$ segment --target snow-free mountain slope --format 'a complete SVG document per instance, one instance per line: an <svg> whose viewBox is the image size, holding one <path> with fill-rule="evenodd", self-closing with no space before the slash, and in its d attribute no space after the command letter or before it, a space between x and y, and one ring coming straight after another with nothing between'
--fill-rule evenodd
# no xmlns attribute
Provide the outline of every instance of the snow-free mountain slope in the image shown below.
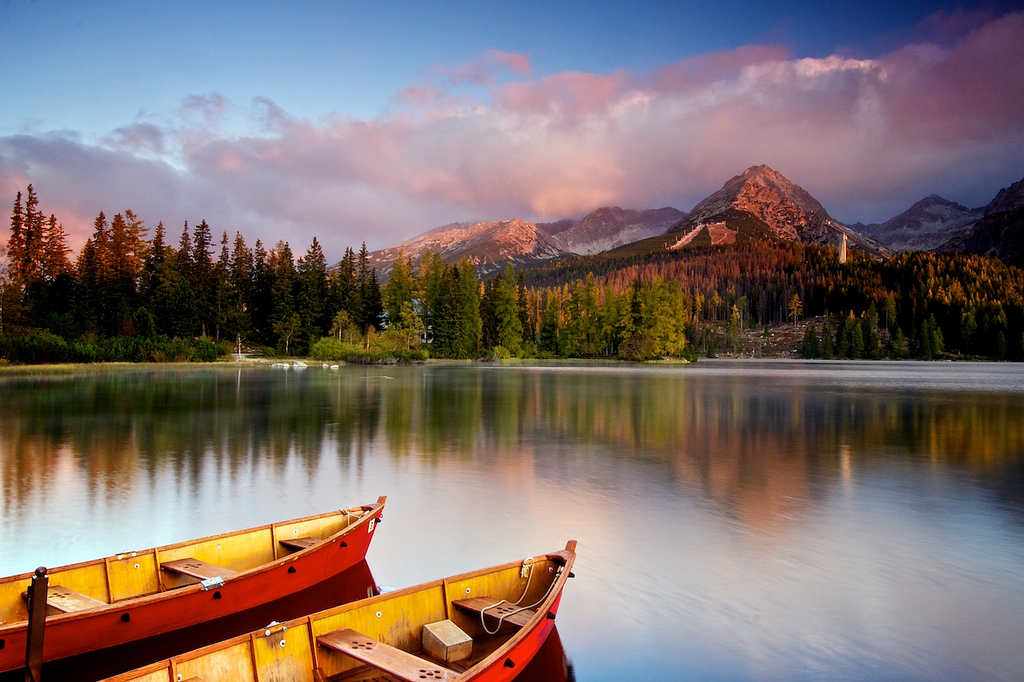
<svg viewBox="0 0 1024 682"><path fill-rule="evenodd" d="M576 223L569 229L557 235L556 242L565 252L582 255L598 253L654 236L663 234L674 224L686 217L686 213L670 207L647 210L629 210L613 206L600 208L592 212Z"/></svg>
<svg viewBox="0 0 1024 682"><path fill-rule="evenodd" d="M894 251L920 250L933 250L954 237L967 234L970 228L983 214L983 209L979 208L971 209L934 194L917 202L906 211L882 223L865 225L857 224L852 227L877 240Z"/></svg>

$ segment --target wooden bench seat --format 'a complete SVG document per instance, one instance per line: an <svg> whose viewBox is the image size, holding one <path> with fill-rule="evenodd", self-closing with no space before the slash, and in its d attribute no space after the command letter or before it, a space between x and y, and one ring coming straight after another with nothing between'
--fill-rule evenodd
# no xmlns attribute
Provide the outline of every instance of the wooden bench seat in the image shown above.
<svg viewBox="0 0 1024 682"><path fill-rule="evenodd" d="M187 558L173 561L161 562L161 569L203 580L219 577L225 580L239 574L239 572L192 558Z"/></svg>
<svg viewBox="0 0 1024 682"><path fill-rule="evenodd" d="M452 602L456 608L479 615L483 613L487 628L497 627L499 623L511 625L516 628L521 628L526 625L536 612L529 609L523 609L513 604L502 602L495 606L497 600L485 597L472 597L464 599L456 600Z"/></svg>
<svg viewBox="0 0 1024 682"><path fill-rule="evenodd" d="M106 606L107 603L96 599L59 585L50 585L47 594L47 606L63 613L86 610Z"/></svg>
<svg viewBox="0 0 1024 682"><path fill-rule="evenodd" d="M430 661L361 634L351 629L342 629L318 637L317 642L321 645L345 654L361 662L407 682L419 682L423 680L452 680L457 676L455 672Z"/></svg>
<svg viewBox="0 0 1024 682"><path fill-rule="evenodd" d="M290 549L301 550L312 546L322 541L321 539L308 536L303 537L298 537L279 540L279 544Z"/></svg>

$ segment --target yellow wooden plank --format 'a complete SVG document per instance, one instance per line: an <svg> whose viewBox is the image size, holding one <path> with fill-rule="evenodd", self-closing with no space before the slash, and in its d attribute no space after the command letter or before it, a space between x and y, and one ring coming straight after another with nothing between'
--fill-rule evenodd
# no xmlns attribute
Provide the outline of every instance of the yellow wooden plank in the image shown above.
<svg viewBox="0 0 1024 682"><path fill-rule="evenodd" d="M107 585L106 568L104 561L97 561L86 565L79 565L73 568L52 571L48 573L50 585L59 585L102 602L109 603L109 594Z"/></svg>
<svg viewBox="0 0 1024 682"><path fill-rule="evenodd" d="M270 526L263 528L182 545L160 550L160 563L188 558L192 558L237 571L244 571L274 560L273 538Z"/></svg>
<svg viewBox="0 0 1024 682"><path fill-rule="evenodd" d="M277 628L271 629L269 636L260 631L253 635L252 648L259 682L315 682L312 659L309 625L302 624L284 630Z"/></svg>
<svg viewBox="0 0 1024 682"><path fill-rule="evenodd" d="M50 584L47 591L47 605L52 609L58 612L63 613L93 609L107 605L107 604L59 585Z"/></svg>
<svg viewBox="0 0 1024 682"><path fill-rule="evenodd" d="M405 651L391 646L350 629L344 629L323 635L317 638L319 644L329 647L342 653L409 682L425 679L436 680L455 680L456 673L437 664Z"/></svg>
<svg viewBox="0 0 1024 682"><path fill-rule="evenodd" d="M204 680L231 680L235 682L256 682L253 667L253 659L250 641L248 639L240 643L214 651L208 651L202 655L190 659L180 656L175 663L175 672L184 680L195 677Z"/></svg>
<svg viewBox="0 0 1024 682"><path fill-rule="evenodd" d="M26 621L28 617L26 602L22 596L27 590L32 582L30 578L16 580L12 579L0 583L0 622L5 624Z"/></svg>
<svg viewBox="0 0 1024 682"><path fill-rule="evenodd" d="M158 569L154 550L140 553L134 552L108 557L107 568L109 588L112 601L117 601L155 593L159 591Z"/></svg>

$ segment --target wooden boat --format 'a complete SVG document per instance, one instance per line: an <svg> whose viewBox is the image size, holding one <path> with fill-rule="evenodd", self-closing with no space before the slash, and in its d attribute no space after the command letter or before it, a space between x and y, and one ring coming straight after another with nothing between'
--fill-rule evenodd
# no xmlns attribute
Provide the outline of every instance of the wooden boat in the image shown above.
<svg viewBox="0 0 1024 682"><path fill-rule="evenodd" d="M552 632L564 584L571 575L577 542L569 541L564 550L379 595L283 623L273 623L260 630L110 678L107 682L178 682L186 680L209 682L266 682L287 680L297 682L350 682L376 680L403 681L437 680L487 682L511 680L526 668Z"/></svg>
<svg viewBox="0 0 1024 682"><path fill-rule="evenodd" d="M322 585L363 562L387 497L381 496L376 503L209 537L50 569L43 653L43 661L53 661L109 649L178 632L183 634L210 621L244 623L243 633L267 621L247 622L237 617L267 604ZM25 667L28 610L25 595L34 574L24 574L0 579L0 672Z"/></svg>

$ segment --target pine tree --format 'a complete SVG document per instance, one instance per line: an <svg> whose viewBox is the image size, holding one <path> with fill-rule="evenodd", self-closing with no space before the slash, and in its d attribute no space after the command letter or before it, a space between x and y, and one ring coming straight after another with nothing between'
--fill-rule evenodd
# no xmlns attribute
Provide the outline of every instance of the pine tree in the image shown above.
<svg viewBox="0 0 1024 682"><path fill-rule="evenodd" d="M416 295L415 284L412 273L412 261L404 255L404 251L400 250L394 261L387 282L382 291L382 304L388 320L388 326L405 327L412 322L403 318L403 311L407 305L411 306Z"/></svg>
<svg viewBox="0 0 1024 682"><path fill-rule="evenodd" d="M422 316L422 320L429 339L435 322L435 317L440 298L440 292L441 282L446 266L441 258L440 253L427 251L423 254L417 277L416 289L420 292Z"/></svg>
<svg viewBox="0 0 1024 682"><path fill-rule="evenodd" d="M113 307L119 308L123 305L134 311L136 289L137 265L135 261L135 248L131 241L127 224L124 215L118 213L113 217L109 228L105 261L106 265L106 276L103 284L105 296L109 298ZM119 319L115 322L119 328L122 324L124 319Z"/></svg>
<svg viewBox="0 0 1024 682"><path fill-rule="evenodd" d="M299 260L298 273L298 305L302 326L300 333L310 347L327 333L331 321L330 312L327 307L328 289L326 259L315 235L305 255Z"/></svg>
<svg viewBox="0 0 1024 682"><path fill-rule="evenodd" d="M20 279L22 263L24 259L25 239L25 212L22 200L22 193L18 191L12 211L10 236L7 243L6 256L8 264L6 273L12 283Z"/></svg>
<svg viewBox="0 0 1024 682"><path fill-rule="evenodd" d="M381 288L375 270L371 269L365 284L361 289L361 296L363 304L363 323L366 329L378 331L382 328L383 308Z"/></svg>
<svg viewBox="0 0 1024 682"><path fill-rule="evenodd" d="M821 342L821 357L825 359L831 359L834 354L834 340L831 316L827 316L823 324Z"/></svg>
<svg viewBox="0 0 1024 682"><path fill-rule="evenodd" d="M460 286L458 269L451 266L443 266L440 279L433 288L431 310L431 355L441 358L460 358L460 342L462 321L458 308Z"/></svg>
<svg viewBox="0 0 1024 682"><path fill-rule="evenodd" d="M254 331L262 342L271 343L273 339L272 334L273 304L274 274L271 269L270 258L261 241L257 240L254 245L252 253L252 285L250 297L247 301L247 308Z"/></svg>
<svg viewBox="0 0 1024 682"><path fill-rule="evenodd" d="M545 304L541 317L538 344L538 350L555 355L559 355L559 332L560 302L557 289L547 289Z"/></svg>
<svg viewBox="0 0 1024 682"><path fill-rule="evenodd" d="M252 322L249 309L253 294L253 255L240 232L236 232L229 261L226 266L226 280L228 289L227 310L227 326L228 334L237 338L242 337L249 339L252 335Z"/></svg>
<svg viewBox="0 0 1024 682"><path fill-rule="evenodd" d="M523 331L518 304L518 291L516 274L513 266L510 262L506 267L503 274L495 279L494 298L494 313L495 319L496 345L505 348L512 356L518 356L522 350L522 337Z"/></svg>
<svg viewBox="0 0 1024 682"><path fill-rule="evenodd" d="M216 329L215 296L216 298L217 280L213 258L213 242L210 228L204 218L194 229L192 242L191 275L190 282L195 293L197 307L199 315L201 335L206 336Z"/></svg>
<svg viewBox="0 0 1024 682"><path fill-rule="evenodd" d="M359 299L361 306L358 317L364 330L372 330L377 331L381 329L383 313L384 312L380 285L374 268L370 267L367 248L364 241L358 256L357 277L357 288L359 292Z"/></svg>
<svg viewBox="0 0 1024 682"><path fill-rule="evenodd" d="M815 325L812 323L807 325L805 331L802 342L800 354L802 358L811 359L818 358L820 354L820 348Z"/></svg>
<svg viewBox="0 0 1024 682"><path fill-rule="evenodd" d="M474 267L468 258L463 258L456 267L458 273L457 286L457 308L460 322L457 349L458 357L467 358L475 357L479 349L482 326L480 310L480 290L479 281Z"/></svg>
<svg viewBox="0 0 1024 682"><path fill-rule="evenodd" d="M231 267L231 254L228 247L229 242L227 232L223 230L221 240L221 248L220 255L214 267L214 305L215 329L214 338L219 340L223 332L225 337L231 340L237 339L241 331L234 322L242 311L242 304L239 290L232 288L229 278Z"/></svg>
<svg viewBox="0 0 1024 682"><path fill-rule="evenodd" d="M352 323L362 331L362 314L363 310L361 293L358 286L356 272L356 255L350 247L346 247L343 258L335 268L331 275L329 286L329 309L335 312L344 311Z"/></svg>
<svg viewBox="0 0 1024 682"><path fill-rule="evenodd" d="M289 344L297 329L291 330L292 315L297 316L294 300L296 273L292 252L287 242L280 239L268 255L268 270L271 276L271 314L270 319L274 333L281 342L285 341L282 330L289 331L288 338ZM298 322L301 329L301 317Z"/></svg>
<svg viewBox="0 0 1024 682"><path fill-rule="evenodd" d="M36 281L41 278L40 268L43 258L44 218L38 206L39 200L31 183L27 189L27 196L25 204L23 223L23 248L19 258L15 261L17 269L17 276L27 283Z"/></svg>
<svg viewBox="0 0 1024 682"><path fill-rule="evenodd" d="M71 250L67 245L67 235L62 224L58 222L56 216L51 214L45 230L45 247L41 269L43 278L50 281L56 280L60 277L70 274L72 268L69 256Z"/></svg>

